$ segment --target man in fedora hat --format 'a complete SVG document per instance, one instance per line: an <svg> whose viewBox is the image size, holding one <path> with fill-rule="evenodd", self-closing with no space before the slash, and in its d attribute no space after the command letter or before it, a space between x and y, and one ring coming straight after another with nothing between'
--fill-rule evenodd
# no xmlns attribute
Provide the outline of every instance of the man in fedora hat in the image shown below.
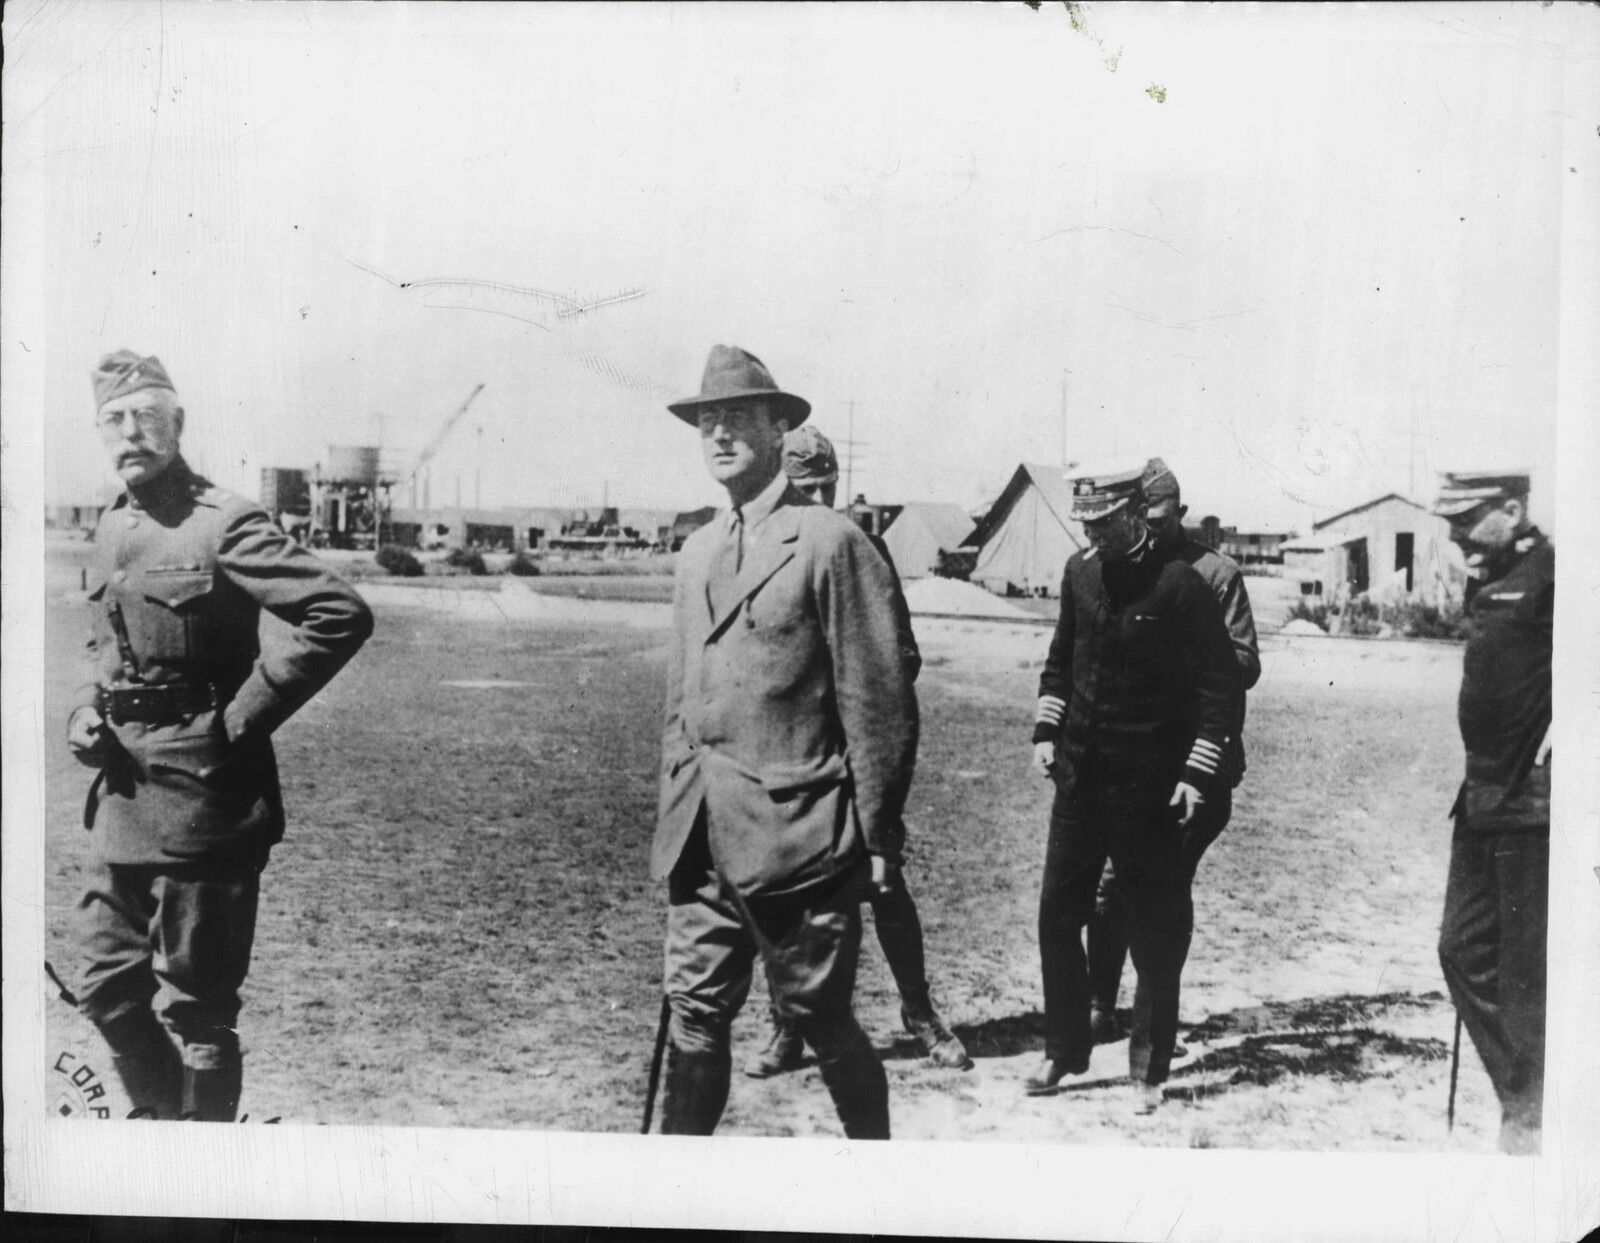
<svg viewBox="0 0 1600 1243"><path fill-rule="evenodd" d="M961 1041L946 1027L933 1005L927 974L922 924L899 860L890 860L889 884L874 888L869 895L875 932L900 994L902 1025L919 1041L932 1066L965 1070L973 1065ZM831 510L835 504L839 468L832 442L809 422L785 434L782 466L791 484L811 500ZM760 1051L744 1065L747 1076L763 1078L797 1069L803 1064L803 1044L799 1032L774 1009L770 1010L770 1032ZM914 681L922 664L909 613L889 551L880 537L867 536L889 567L895 584L893 600L902 657Z"/></svg>
<svg viewBox="0 0 1600 1243"><path fill-rule="evenodd" d="M1192 925L1191 877L1182 853L1182 834L1216 792L1234 726L1238 673L1217 600L1198 573L1154 540L1148 527L1140 460L1074 476L1072 517L1080 521L1091 547L1068 558L1063 575L1060 613L1041 680L1033 739L1035 768L1056 781L1039 914L1046 1034L1045 1060L1025 1085L1034 1095L1054 1091L1065 1076L1085 1072L1091 1059L1090 986L1082 937L1107 857L1114 860L1127 907L1130 946L1138 981L1129 1062L1141 1113L1159 1106L1175 1040L1180 979Z"/></svg>
<svg viewBox="0 0 1600 1243"><path fill-rule="evenodd" d="M1529 475L1490 471L1446 473L1434 511L1450 523L1450 539L1463 550L1471 576L1466 607L1468 628L1457 717L1466 755L1465 777L1452 810L1454 831L1438 954L1454 1005L1484 1064L1502 1106L1501 1149L1513 1153L1536 1153L1540 1147L1544 1058L1550 809L1554 571L1554 548L1528 517Z"/></svg>
<svg viewBox="0 0 1600 1243"><path fill-rule="evenodd" d="M782 470L783 434L809 416L809 403L779 389L761 361L740 348L713 347L699 394L668 406L675 415L699 429L707 470L728 493L729 509L684 542L675 579L659 806L651 873L669 883L664 982L670 1012L661 1101L662 1132L710 1135L721 1118L731 1082L730 1026L748 993L755 960L761 958L778 1012L816 1053L822 1077L849 1138L889 1138L887 1076L850 1009L861 934L860 904L870 887L887 887L900 850L901 810L912 778L918 731L916 702L892 603L894 576L863 534L843 516L811 503L790 484Z"/></svg>
<svg viewBox="0 0 1600 1243"><path fill-rule="evenodd" d="M1187 535L1182 522L1188 507L1182 504L1180 484L1164 460L1156 456L1147 462L1141 481L1151 536L1159 550L1174 554L1201 574L1220 604L1240 674L1234 726L1212 797L1205 801L1182 835L1184 862L1192 878L1206 850L1217 839L1231 818L1233 791L1244 777L1245 759L1242 738L1246 692L1256 684L1261 673L1257 634L1243 576L1235 561ZM1115 862L1108 858L1086 934L1091 986L1091 1032L1096 1042L1113 1037L1116 1004L1128 948L1125 907L1117 880Z"/></svg>
<svg viewBox="0 0 1600 1243"><path fill-rule="evenodd" d="M78 759L96 770L83 816L93 848L88 884L78 906L88 962L76 1000L109 1044L113 1064L135 1108L157 1118L233 1121L241 1094L242 1058L236 1023L254 935L260 875L285 825L271 734L341 669L372 632L371 611L348 585L286 535L261 508L197 476L179 452L185 414L161 361L122 349L103 358L92 376L100 439L125 489L100 518L88 580L91 620L88 679L68 723L68 743ZM258 639L263 608L288 623L287 636L264 653Z"/></svg>

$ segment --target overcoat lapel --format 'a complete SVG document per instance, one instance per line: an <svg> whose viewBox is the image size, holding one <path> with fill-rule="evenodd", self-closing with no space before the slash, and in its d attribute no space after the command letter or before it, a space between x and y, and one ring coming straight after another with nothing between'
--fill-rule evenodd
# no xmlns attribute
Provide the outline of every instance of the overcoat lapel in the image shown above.
<svg viewBox="0 0 1600 1243"><path fill-rule="evenodd" d="M789 503L787 494L760 528L758 541L750 548L735 582L735 589L722 616L714 616L706 642L713 642L723 633L744 602L767 582L796 554L799 535L799 508Z"/></svg>

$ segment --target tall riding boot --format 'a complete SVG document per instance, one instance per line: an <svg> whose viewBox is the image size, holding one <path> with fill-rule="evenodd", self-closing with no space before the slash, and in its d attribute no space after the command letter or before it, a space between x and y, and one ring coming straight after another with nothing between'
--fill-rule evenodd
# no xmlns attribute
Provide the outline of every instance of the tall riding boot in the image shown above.
<svg viewBox="0 0 1600 1243"><path fill-rule="evenodd" d="M224 1122L236 1122L242 1087L242 1065L237 1061L229 1065L212 1068L183 1067L183 1092L182 1115L185 1120Z"/></svg>
<svg viewBox="0 0 1600 1243"><path fill-rule="evenodd" d="M178 1052L164 1029L147 1007L140 1006L98 1026L111 1052L113 1069L128 1095L133 1111L153 1119L174 1120L180 1115L182 1067Z"/></svg>
<svg viewBox="0 0 1600 1243"><path fill-rule="evenodd" d="M731 1053L686 1052L669 1043L666 1051L662 1082L660 1134L708 1136L713 1134L723 1113L729 1093L731 1076Z"/></svg>
<svg viewBox="0 0 1600 1243"><path fill-rule="evenodd" d="M854 1139L890 1139L890 1128L887 1079L883 1067L866 1035L852 1019L846 1019L846 1024L830 1024L827 1028L807 1030L806 1039L817 1050L821 1077L830 1094L847 1137Z"/></svg>

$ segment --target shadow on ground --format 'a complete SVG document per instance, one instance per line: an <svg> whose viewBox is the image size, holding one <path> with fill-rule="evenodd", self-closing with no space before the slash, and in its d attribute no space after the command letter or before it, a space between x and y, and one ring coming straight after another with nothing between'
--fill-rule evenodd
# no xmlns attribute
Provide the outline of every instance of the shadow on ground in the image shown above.
<svg viewBox="0 0 1600 1243"><path fill-rule="evenodd" d="M1243 1008L1180 1027L1180 1041L1189 1046L1192 1059L1175 1068L1166 1094L1172 1099L1200 1099L1240 1085L1269 1085L1289 1076L1351 1081L1387 1078L1405 1066L1448 1059L1449 1045L1437 1037L1401 1035L1381 1029L1395 1020L1448 1011L1448 1002L1440 992L1314 997ZM1036 1011L953 1028L976 1060L1044 1052L1044 1017ZM886 1060L912 1060L922 1057L920 1045L908 1036L896 1036L890 1048L881 1052ZM1127 1038L1131 1028L1131 1010L1120 1009L1108 1043Z"/></svg>

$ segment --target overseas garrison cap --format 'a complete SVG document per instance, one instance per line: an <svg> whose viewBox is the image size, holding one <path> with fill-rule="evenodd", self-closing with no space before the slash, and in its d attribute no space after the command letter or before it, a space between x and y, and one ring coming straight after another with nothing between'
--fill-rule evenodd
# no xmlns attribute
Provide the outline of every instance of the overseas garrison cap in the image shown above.
<svg viewBox="0 0 1600 1243"><path fill-rule="evenodd" d="M1148 503L1152 506L1164 501L1170 500L1175 504L1180 503L1180 488L1176 477L1161 457L1154 457L1149 460L1144 469L1141 480L1141 488Z"/></svg>
<svg viewBox="0 0 1600 1243"><path fill-rule="evenodd" d="M839 477L837 457L830 441L814 427L808 424L787 433L784 438L783 467L785 474L793 481L800 484L821 484L836 483Z"/></svg>
<svg viewBox="0 0 1600 1243"><path fill-rule="evenodd" d="M779 390L771 374L758 357L738 347L718 344L711 349L703 376L700 393L668 404L668 409L687 423L697 424L701 410L709 405L746 399L762 398L772 401L776 417L785 419L791 428L799 426L809 416L811 405L803 398Z"/></svg>
<svg viewBox="0 0 1600 1243"><path fill-rule="evenodd" d="M91 375L97 409L112 400L145 388L157 388L175 391L174 386L161 362L154 356L141 356L130 350L123 349L104 355Z"/></svg>
<svg viewBox="0 0 1600 1243"><path fill-rule="evenodd" d="M1442 472L1438 499L1433 507L1433 514L1448 518L1466 513L1488 502L1516 498L1525 498L1529 494L1530 474L1526 472L1473 471Z"/></svg>
<svg viewBox="0 0 1600 1243"><path fill-rule="evenodd" d="M1130 463L1111 463L1099 468L1077 470L1071 476L1073 499L1070 518L1079 521L1093 521L1106 517L1129 502L1141 503L1145 500L1141 482L1146 464L1143 460Z"/></svg>

